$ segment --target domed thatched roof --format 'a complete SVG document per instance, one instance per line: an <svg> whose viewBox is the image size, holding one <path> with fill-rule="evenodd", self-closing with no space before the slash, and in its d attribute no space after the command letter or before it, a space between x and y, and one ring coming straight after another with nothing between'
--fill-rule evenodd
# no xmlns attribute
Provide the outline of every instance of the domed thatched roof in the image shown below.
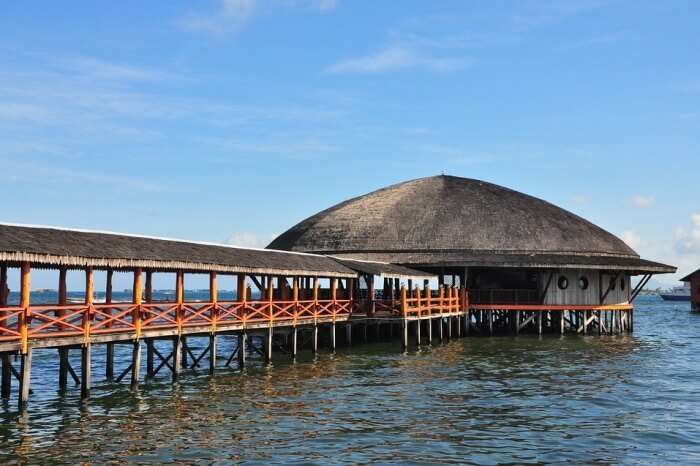
<svg viewBox="0 0 700 466"><path fill-rule="evenodd" d="M609 258L611 263L641 264L638 254L617 237L580 217L540 199L483 181L451 176L435 176L401 183L343 202L304 220L275 239L268 247L273 249L330 254L342 257L385 261L406 264L435 265L460 264L469 265L544 266L551 262L577 262L581 265L605 265L601 258ZM561 260L575 257L579 260ZM508 263L512 259L518 263Z"/></svg>

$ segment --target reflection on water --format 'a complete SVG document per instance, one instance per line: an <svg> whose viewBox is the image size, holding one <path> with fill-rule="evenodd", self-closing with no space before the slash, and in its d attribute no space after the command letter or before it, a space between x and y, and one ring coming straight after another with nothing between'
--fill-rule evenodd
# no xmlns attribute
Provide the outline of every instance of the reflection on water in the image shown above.
<svg viewBox="0 0 700 466"><path fill-rule="evenodd" d="M461 463L630 462L696 462L700 460L700 382L693 359L700 353L700 317L689 314L687 306L669 305L651 298L638 302L634 337L569 337L467 338L401 355L399 342L360 345L315 357L304 351L296 364L281 355L270 368L255 360L245 371L223 370L211 378L202 371L185 375L179 384L172 385L166 375L131 392L127 385L96 384L89 401L81 404L77 388L62 397L55 392L56 354L37 352L32 384L35 390L28 413L20 418L13 414L14 404L0 408L0 462L20 457L30 462L90 462L99 463L147 462L358 463ZM102 374L101 355L95 351L95 378ZM222 353L232 344L222 339Z"/></svg>

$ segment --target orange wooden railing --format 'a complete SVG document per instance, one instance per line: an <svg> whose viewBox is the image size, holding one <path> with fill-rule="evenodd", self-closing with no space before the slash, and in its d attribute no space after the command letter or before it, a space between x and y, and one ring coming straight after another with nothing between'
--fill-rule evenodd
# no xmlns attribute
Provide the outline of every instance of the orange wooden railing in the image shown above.
<svg viewBox="0 0 700 466"><path fill-rule="evenodd" d="M38 305L25 308L16 306L0 308L0 342L20 341L25 345L28 341L50 338L73 337L132 332L138 337L144 332L155 330L179 330L195 327L210 327L211 331L216 331L217 326L244 325L251 323L269 323L273 325L293 324L297 321L307 319L344 319L350 316L354 304L348 299L329 300L261 301L184 302L180 303L165 302L136 304L132 303L50 305Z"/></svg>

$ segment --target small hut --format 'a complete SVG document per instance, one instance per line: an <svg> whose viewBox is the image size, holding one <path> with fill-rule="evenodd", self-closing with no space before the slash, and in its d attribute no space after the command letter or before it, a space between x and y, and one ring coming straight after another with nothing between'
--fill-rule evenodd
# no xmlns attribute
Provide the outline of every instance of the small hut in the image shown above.
<svg viewBox="0 0 700 466"><path fill-rule="evenodd" d="M681 279L681 281L686 283L690 283L691 295L691 307L692 311L696 312L700 312L700 268L694 272Z"/></svg>

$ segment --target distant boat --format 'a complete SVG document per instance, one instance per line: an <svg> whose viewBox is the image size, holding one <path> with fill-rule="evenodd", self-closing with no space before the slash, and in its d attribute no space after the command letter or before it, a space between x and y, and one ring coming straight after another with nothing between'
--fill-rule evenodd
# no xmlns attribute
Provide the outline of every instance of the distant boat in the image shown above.
<svg viewBox="0 0 700 466"><path fill-rule="evenodd" d="M670 301L690 301L691 297L691 292L690 283L686 283L682 286L675 287L669 291L663 292L660 295L663 300Z"/></svg>

